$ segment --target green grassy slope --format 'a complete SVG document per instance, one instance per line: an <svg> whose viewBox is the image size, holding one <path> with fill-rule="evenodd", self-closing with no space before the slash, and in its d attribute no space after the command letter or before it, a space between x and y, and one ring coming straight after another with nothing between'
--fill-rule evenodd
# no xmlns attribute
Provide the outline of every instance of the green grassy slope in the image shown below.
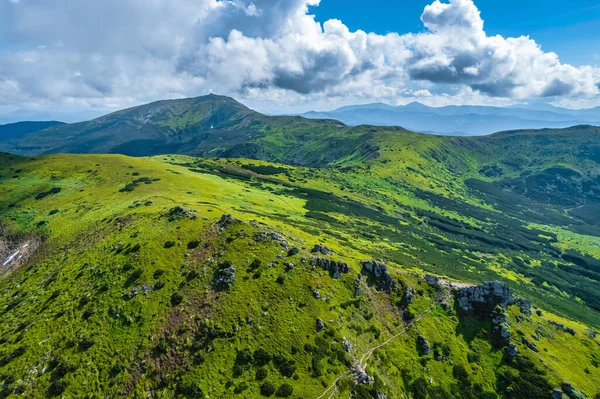
<svg viewBox="0 0 600 399"><path fill-rule="evenodd" d="M231 98L213 95L203 97L161 101L116 112L91 121L54 127L0 144L0 150L21 155L35 155L53 153L115 153L133 156L141 156L174 153L202 156L243 157L306 165L324 165L343 158L366 159L377 154L377 148L368 144L371 129L348 127L337 121L327 120L311 120L299 117L267 116L251 110Z"/></svg>
<svg viewBox="0 0 600 399"><path fill-rule="evenodd" d="M381 156L367 162L352 157L338 158L331 167L318 169L239 159L200 159L177 155L135 159L117 155L50 155L33 158L0 156L0 259L6 259L19 249L21 256L4 265L0 283L0 377L2 396L129 397L172 397L253 398L266 396L272 384L278 395L297 398L368 397L384 394L389 398L545 398L566 380L589 398L600 392L600 340L588 331L598 328L596 257L593 236L572 232L574 220L560 203L540 204L545 221L520 219L498 209L498 205L468 185L472 178L492 184L517 174L490 177L485 174L489 158L464 151L464 143L399 131L374 132L362 127ZM526 317L513 305L506 311L520 359L507 362L492 338L490 322L461 316L448 289L431 287L421 278L425 271L471 283L501 278L541 311ZM378 289L373 274L358 278L363 260L383 258L399 291L390 293ZM314 256L348 263L351 271L337 279L310 261ZM375 380L369 385L354 384L351 367L361 363ZM232 265L235 269L235 281L229 289L221 289L212 283ZM321 256L310 252L315 244L324 244L336 254ZM426 355L419 351L418 337L422 334L434 349ZM575 336L564 332L549 321L561 322L574 330ZM526 348L524 339L535 342L540 352ZM223 214L232 214L232 223L221 223ZM317 332L317 320L323 320L324 330ZM412 304L405 297L414 291ZM285 143L285 133L276 140Z"/></svg>

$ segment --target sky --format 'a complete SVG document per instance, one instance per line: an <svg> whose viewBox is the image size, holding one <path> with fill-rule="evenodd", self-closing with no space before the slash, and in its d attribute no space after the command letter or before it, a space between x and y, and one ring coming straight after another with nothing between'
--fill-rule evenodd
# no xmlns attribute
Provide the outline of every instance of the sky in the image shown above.
<svg viewBox="0 0 600 399"><path fill-rule="evenodd" d="M506 105L540 102L573 108L600 107L600 4L595 0L394 0L363 1L353 0L106 0L91 2L76 0L0 0L0 113L23 109L39 112L79 112L97 109L99 113L161 99L189 97L212 93L229 95L260 111L281 113L332 109L343 105L381 101L392 105L417 101L433 106L456 104Z"/></svg>

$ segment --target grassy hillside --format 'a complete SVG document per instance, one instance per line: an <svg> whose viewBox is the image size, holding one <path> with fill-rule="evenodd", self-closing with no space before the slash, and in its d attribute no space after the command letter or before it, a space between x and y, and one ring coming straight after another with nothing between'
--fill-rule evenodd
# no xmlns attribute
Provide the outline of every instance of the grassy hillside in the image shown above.
<svg viewBox="0 0 600 399"><path fill-rule="evenodd" d="M558 130L505 132L480 138L440 137L409 132L400 128L348 127L336 121L263 116L225 97L210 96L193 99L159 102L118 112L89 122L51 128L2 145L17 154L37 154L33 157L0 154L0 397L124 397L253 398L274 396L300 398L548 398L559 388L572 398L596 398L600 391L600 249L600 179L598 175L600 129L588 125ZM135 158L120 155L57 155L53 152L112 153L155 156Z"/></svg>
<svg viewBox="0 0 600 399"><path fill-rule="evenodd" d="M203 97L162 101L116 112L90 121L54 127L0 144L0 150L21 155L36 155L52 153L113 153L138 156L175 153L199 156L245 157L305 165L323 165L343 159L363 160L376 155L378 149L369 145L370 129L348 127L337 121L327 120L311 120L299 117L270 117L251 110L231 98L213 95Z"/></svg>
<svg viewBox="0 0 600 399"><path fill-rule="evenodd" d="M510 170L489 178L488 157L463 150L470 143L400 132L370 132L373 145L381 147L380 157L365 163L346 158L327 168L308 168L241 159L199 159L179 155L137 159L116 155L53 155L31 158L3 155L0 159L1 256L0 301L3 322L0 326L0 377L3 397L88 397L92 396L254 398L269 396L308 398L351 397L424 398L546 398L565 381L589 398L600 392L600 341L593 331L598 328L597 251L594 236L573 232L577 220L561 204L537 202L546 221L519 219L499 210L491 198L469 187L472 180L495 184L518 175ZM459 293L448 288L451 280L459 287L489 280L502 280L534 306L530 315L516 304L497 311L505 315L518 356L507 356L507 344L498 340L491 313L465 314L456 303ZM383 259L389 274L374 275L362 266L363 260ZM423 277L426 272L448 277L431 285ZM579 174L593 173L584 163L576 163ZM369 384L360 384L362 366L371 379ZM330 251L311 252L316 244L327 246ZM561 167L575 168L572 160L566 159ZM504 165L500 153L492 162ZM539 170L557 166L540 163Z"/></svg>

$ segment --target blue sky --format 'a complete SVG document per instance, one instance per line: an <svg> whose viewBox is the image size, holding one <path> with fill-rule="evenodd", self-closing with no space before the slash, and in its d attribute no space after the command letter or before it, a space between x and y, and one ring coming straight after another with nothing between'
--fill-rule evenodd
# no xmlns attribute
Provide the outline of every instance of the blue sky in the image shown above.
<svg viewBox="0 0 600 399"><path fill-rule="evenodd" d="M600 65L600 1L593 0L476 0L475 4L479 9L485 22L485 30L490 35L499 34L506 37L513 36L528 35L541 44L544 50L558 53L562 61L578 66L585 64L592 65ZM375 1L355 0L322 0L318 7L311 7L310 11L315 14L320 22L335 18L339 19L352 30L361 29L365 31L383 34L390 32L406 33L424 30L420 17L425 6L432 2L427 0L379 0Z"/></svg>
<svg viewBox="0 0 600 399"><path fill-rule="evenodd" d="M345 105L380 101L395 105L418 101L431 106L470 104L498 106L538 102L573 108L600 107L600 0L360 0L320 0L291 0L111 0L93 1L71 0L0 0L0 113L21 109L79 112L91 109L113 110L162 99L200 96L210 93L228 95L260 110L274 112L295 112L332 109Z"/></svg>

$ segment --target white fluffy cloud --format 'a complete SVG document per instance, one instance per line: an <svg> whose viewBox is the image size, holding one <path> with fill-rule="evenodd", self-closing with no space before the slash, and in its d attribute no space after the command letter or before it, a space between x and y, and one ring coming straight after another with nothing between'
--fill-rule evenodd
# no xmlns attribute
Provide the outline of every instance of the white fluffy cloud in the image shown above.
<svg viewBox="0 0 600 399"><path fill-rule="evenodd" d="M469 92L474 100L504 101L511 99L546 97L567 101L573 98L595 100L599 95L600 70L593 67L576 67L561 63L556 54L545 52L529 37L507 38L486 35L479 11L472 0L435 1L425 8L421 18L426 30L420 33L379 35L360 31L351 32L340 20L330 20L321 25L309 13L309 6L318 6L319 0L111 0L91 2L76 0L21 0L0 0L0 81L0 105L25 106L31 105L62 106L71 104L116 107L162 98L198 95L209 91L274 103L288 104L296 102L360 99L440 98L467 101L464 94Z"/></svg>

